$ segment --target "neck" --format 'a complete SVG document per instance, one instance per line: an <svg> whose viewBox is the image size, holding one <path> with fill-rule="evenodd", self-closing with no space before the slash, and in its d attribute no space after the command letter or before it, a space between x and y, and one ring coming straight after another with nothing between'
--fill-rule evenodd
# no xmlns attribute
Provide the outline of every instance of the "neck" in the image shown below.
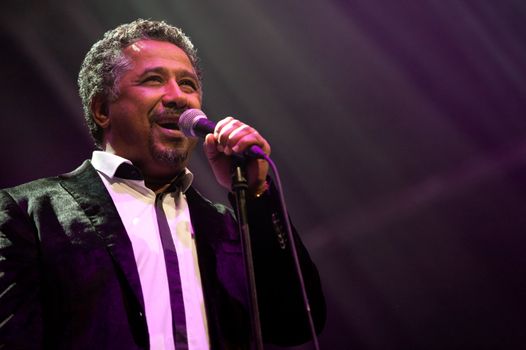
<svg viewBox="0 0 526 350"><path fill-rule="evenodd" d="M168 188L173 181L179 176L184 173L186 166L186 162L168 162L151 158L147 161L136 159L133 156L120 154L113 149L109 143L105 143L104 151L118 155L131 161L135 167L139 168L143 176L146 186L157 194Z"/></svg>

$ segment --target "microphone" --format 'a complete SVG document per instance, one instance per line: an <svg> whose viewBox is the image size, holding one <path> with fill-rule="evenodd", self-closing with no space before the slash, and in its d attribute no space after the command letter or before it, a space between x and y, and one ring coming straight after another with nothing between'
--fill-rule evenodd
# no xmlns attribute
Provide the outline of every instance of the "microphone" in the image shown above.
<svg viewBox="0 0 526 350"><path fill-rule="evenodd" d="M188 137L205 137L208 133L213 133L216 125L216 123L208 119L204 112L198 109L188 109L181 114L178 120L178 124L181 131ZM244 155L250 158L266 158L266 155L258 145L253 145L244 151L243 155Z"/></svg>

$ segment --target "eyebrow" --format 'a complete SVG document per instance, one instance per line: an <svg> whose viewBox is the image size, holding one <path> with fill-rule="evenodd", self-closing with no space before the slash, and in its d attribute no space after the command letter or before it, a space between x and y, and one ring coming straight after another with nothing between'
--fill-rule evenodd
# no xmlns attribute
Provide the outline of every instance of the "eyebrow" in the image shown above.
<svg viewBox="0 0 526 350"><path fill-rule="evenodd" d="M167 74L169 70L164 67L150 67L152 68L147 68L142 72L139 75L139 77L143 77L148 74L151 73ZM186 69L182 69L177 71L176 78L189 77L195 80L197 81L195 82L201 83L200 82L195 72Z"/></svg>

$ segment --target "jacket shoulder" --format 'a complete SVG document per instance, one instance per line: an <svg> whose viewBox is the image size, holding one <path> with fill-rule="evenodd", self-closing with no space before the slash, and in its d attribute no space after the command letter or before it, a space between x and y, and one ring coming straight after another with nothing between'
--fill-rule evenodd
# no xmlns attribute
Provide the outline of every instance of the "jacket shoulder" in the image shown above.
<svg viewBox="0 0 526 350"><path fill-rule="evenodd" d="M43 196L50 196L57 189L61 187L60 183L85 172L91 165L90 161L86 160L77 168L73 171L56 176L47 177L35 180L15 186L7 188L1 190L3 198L6 194L7 195L17 202L21 202L26 201L32 198L37 198Z"/></svg>

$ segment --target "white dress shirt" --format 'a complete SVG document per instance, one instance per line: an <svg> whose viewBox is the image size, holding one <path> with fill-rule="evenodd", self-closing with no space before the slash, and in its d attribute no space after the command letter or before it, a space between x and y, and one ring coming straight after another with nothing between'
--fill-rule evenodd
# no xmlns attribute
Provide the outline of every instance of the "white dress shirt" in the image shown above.
<svg viewBox="0 0 526 350"><path fill-rule="evenodd" d="M155 211L155 193L145 186L144 180L131 180L114 177L116 169L124 162L132 164L129 160L106 152L94 151L92 157L92 164L99 174L115 205L130 239L140 279L144 302L151 350L170 350L175 349L173 333L169 290L164 256ZM193 175L187 168L183 180L182 191L164 195L163 206L177 253L184 300L189 350L202 350L209 349L209 343L206 317L195 242L186 198L184 194L193 180Z"/></svg>

